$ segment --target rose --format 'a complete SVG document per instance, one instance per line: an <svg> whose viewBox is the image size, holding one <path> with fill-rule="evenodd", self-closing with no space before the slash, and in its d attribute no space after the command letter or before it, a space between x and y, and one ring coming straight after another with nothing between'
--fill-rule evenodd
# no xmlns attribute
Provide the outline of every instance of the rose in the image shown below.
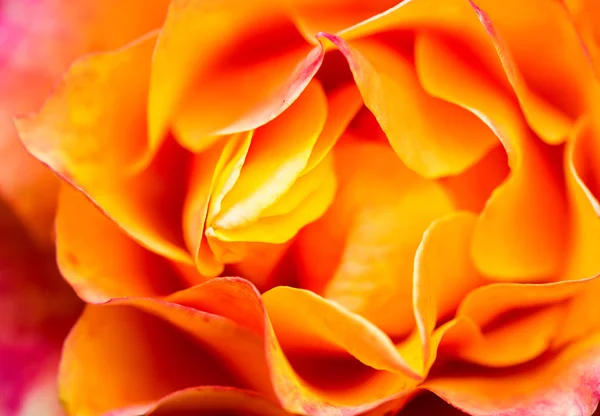
<svg viewBox="0 0 600 416"><path fill-rule="evenodd" d="M64 178L57 218L58 262L63 276L89 305L66 341L60 372L61 396L70 414L170 414L188 409L209 414L219 410L263 414L379 414L400 409L416 394L428 390L467 413L478 415L523 414L592 414L598 402L598 260L597 141L595 12L592 3L531 0L526 2L413 0L396 5L392 2L265 3L173 1L159 32L151 32L116 50L80 58L71 68L38 114L18 120L21 137L30 152ZM144 14L138 12L125 20L151 30Z"/></svg>
<svg viewBox="0 0 600 416"><path fill-rule="evenodd" d="M20 143L12 119L14 114L36 110L51 91L54 80L65 71L72 60L91 48L83 42L83 29L73 19L59 1L5 1L0 9L0 312L2 319L0 330L0 415L23 415L42 414L51 416L64 414L56 396L56 379L62 341L81 310L81 302L60 276L55 264L52 229L59 182L54 175L27 152ZM70 11L78 13L91 7L81 1L77 7L70 6ZM57 22L70 22L69 27L59 27ZM78 32L75 38L70 31Z"/></svg>

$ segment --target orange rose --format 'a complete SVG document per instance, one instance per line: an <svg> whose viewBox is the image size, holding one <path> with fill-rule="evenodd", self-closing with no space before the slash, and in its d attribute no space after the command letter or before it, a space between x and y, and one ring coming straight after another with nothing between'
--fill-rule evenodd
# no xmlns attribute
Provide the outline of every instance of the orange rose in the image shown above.
<svg viewBox="0 0 600 416"><path fill-rule="evenodd" d="M74 63L37 114L18 119L17 126L26 149L63 178L56 221L58 264L62 274L88 306L65 342L59 376L61 399L70 415L283 414L330 415L439 414L455 411L434 396L471 415L592 415L600 399L600 259L600 134L598 88L600 8L591 0L500 0L314 1L177 0L147 3L130 0L106 7L103 16L115 16L111 40Z"/></svg>

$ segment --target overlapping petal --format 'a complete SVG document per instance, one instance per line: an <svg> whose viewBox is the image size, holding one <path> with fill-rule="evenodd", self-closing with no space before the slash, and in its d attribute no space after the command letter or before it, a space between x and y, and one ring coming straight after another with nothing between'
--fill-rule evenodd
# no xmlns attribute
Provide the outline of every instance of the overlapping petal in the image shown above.
<svg viewBox="0 0 600 416"><path fill-rule="evenodd" d="M475 58L466 59L462 57L465 52L447 44L437 36L421 35L416 44L416 64L420 79L426 90L432 94L462 106L476 114L494 130L505 148L511 173L507 180L494 191L483 211L476 227L473 242L473 256L477 267L484 275L501 279L538 280L550 278L559 274L563 263L566 234L566 211L565 200L560 183L561 173L559 164L555 163L555 149L541 144L525 124L516 104L509 94L476 65L468 65ZM461 83L454 82L457 75L462 79Z"/></svg>
<svg viewBox="0 0 600 416"><path fill-rule="evenodd" d="M165 396L195 386L217 385L253 389L273 401L273 392L284 408L292 412L323 414L356 414L373 407L416 384L416 377L405 365L388 338L367 322L312 294L277 290L265 295L265 307L254 287L242 279L220 278L172 295L164 300L133 297L113 300L106 304L89 306L67 340L61 368L61 391L68 410L78 414L100 414L109 410L118 414L149 411ZM327 339L343 352L388 371L364 367L373 377L359 378L348 392L327 388L323 374L313 381L307 381L297 373L287 357L294 349L287 336L293 328L286 328L269 322L285 322L288 309L277 306L291 302L307 310L322 311L311 318L312 324L306 327L308 339ZM367 331L362 339L350 336L349 325L354 325L359 332ZM98 396L88 394L89 390L101 392ZM106 360L114 363L108 370L105 365ZM332 319L339 321L340 325L328 324Z"/></svg>
<svg viewBox="0 0 600 416"><path fill-rule="evenodd" d="M435 177L459 173L479 159L493 146L497 139L489 128L476 117L463 109L428 95L420 85L408 57L377 40L366 40L347 44L342 38L331 35L321 35L334 43L347 59L366 106L372 111L396 152L406 165L425 177ZM429 123L426 117L435 117L439 122Z"/></svg>
<svg viewBox="0 0 600 416"><path fill-rule="evenodd" d="M337 302L346 308L365 317L393 336L404 336L414 325L411 302L413 258L423 233L432 221L450 212L453 208L451 201L440 185L422 178L405 167L386 144L358 142L342 144L335 149L336 166L339 188L333 204L322 218L305 228L299 236L297 251L302 286Z"/></svg>
<svg viewBox="0 0 600 416"><path fill-rule="evenodd" d="M203 1L176 1L171 2L168 15L157 45L152 74L148 112L151 143L159 143L173 123L182 143L188 147L198 150L205 148L213 136L251 130L268 122L285 110L300 95L318 69L325 54L321 46L314 47L305 42L277 3L260 1L249 4L243 1L231 0L208 4ZM255 88L258 81L262 88Z"/></svg>
<svg viewBox="0 0 600 416"><path fill-rule="evenodd" d="M598 380L598 334L589 336L558 351L531 363L503 370L491 371L479 368L466 368L431 378L423 386L470 415L478 416L521 415L536 415L541 414L555 416L570 414L583 415L591 415L597 407L600 387Z"/></svg>

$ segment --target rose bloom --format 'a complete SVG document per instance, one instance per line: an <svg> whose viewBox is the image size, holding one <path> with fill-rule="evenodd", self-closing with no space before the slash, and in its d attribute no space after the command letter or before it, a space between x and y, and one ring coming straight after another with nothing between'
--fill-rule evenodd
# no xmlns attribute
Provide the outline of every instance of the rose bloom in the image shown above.
<svg viewBox="0 0 600 416"><path fill-rule="evenodd" d="M56 219L56 257L61 274L87 306L64 343L58 377L60 399L68 415L393 415L593 415L600 399L600 173L600 7L595 0L370 0L259 0L252 2L237 0L84 1L82 7L54 1L55 13L31 20L59 26L80 43L68 50L75 60L38 111L15 121L25 148L61 178ZM60 36L44 50L51 58L63 48Z"/></svg>

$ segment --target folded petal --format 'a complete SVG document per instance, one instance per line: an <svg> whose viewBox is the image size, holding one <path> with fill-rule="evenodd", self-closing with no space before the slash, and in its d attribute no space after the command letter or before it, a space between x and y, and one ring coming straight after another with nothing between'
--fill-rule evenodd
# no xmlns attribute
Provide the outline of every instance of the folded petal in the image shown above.
<svg viewBox="0 0 600 416"><path fill-rule="evenodd" d="M493 367L502 367L521 364L538 357L549 349L564 322L566 307L576 296L593 287L595 283L594 278L588 280L540 284L498 283L481 287L468 294L459 307L456 315L459 322L442 336L441 343L442 354L446 356L457 356L465 360L482 365Z"/></svg>
<svg viewBox="0 0 600 416"><path fill-rule="evenodd" d="M440 178L439 181L451 196L457 208L470 211L476 213L482 212L493 193L506 179L510 173L506 151L500 144L494 148L479 161L462 173L457 175Z"/></svg>
<svg viewBox="0 0 600 416"><path fill-rule="evenodd" d="M416 66L421 82L429 93L466 108L481 118L498 136L508 155L508 161L511 172L507 180L493 192L482 213L474 232L473 243L473 258L478 269L487 276L500 279L521 280L540 280L558 276L564 259L566 224L566 210L563 192L560 184L561 176L560 167L554 162L556 150L540 143L525 124L515 102L502 86L489 77L477 64L476 57L434 35L421 35L416 42ZM460 77L460 84L455 81L456 77Z"/></svg>
<svg viewBox="0 0 600 416"><path fill-rule="evenodd" d="M408 167L427 177L435 177L458 173L463 171L482 157L496 143L497 139L489 128L472 114L454 105L430 96L421 87L408 57L377 40L369 40L347 43L340 37L324 34L323 36L335 44L347 59L366 106L373 112L395 151ZM428 121L432 117L436 118L436 124Z"/></svg>
<svg viewBox="0 0 600 416"><path fill-rule="evenodd" d="M575 415L591 415L597 407L600 389L598 363L600 340L599 335L591 335L586 338L574 343L559 351L534 362L504 370L474 369L464 368L457 371L448 370L444 374L429 379L423 386L436 394L454 406L471 415L480 416L546 415L550 416Z"/></svg>
<svg viewBox="0 0 600 416"><path fill-rule="evenodd" d="M306 166L314 146L323 129L327 115L327 102L325 94L319 84L315 82L309 85L304 93L282 115L255 132L239 176L231 189L223 198L219 211L211 221L211 225L218 237L220 232L226 235L228 229L242 228L246 223L256 220L265 209L273 204L289 189Z"/></svg>
<svg viewBox="0 0 600 416"><path fill-rule="evenodd" d="M66 340L60 374L61 397L68 411L75 414L103 414L111 410L119 414L136 414L150 410L164 396L188 387L214 385L254 388L261 390L266 380L266 369L260 337L249 329L225 318L166 301L154 300L146 298L131 298L111 301L107 304L89 306ZM105 362L112 362L108 368Z"/></svg>
<svg viewBox="0 0 600 416"><path fill-rule="evenodd" d="M100 303L116 297L131 296L160 296L181 289L182 285L174 271L162 257L145 249L125 233L80 192L67 185L62 185L57 216L57 261L62 274L83 300L93 303Z"/></svg>
<svg viewBox="0 0 600 416"><path fill-rule="evenodd" d="M597 77L600 77L600 33L596 24L594 24L600 16L600 9L597 3L592 0L564 0L560 2L565 8L581 42L587 57L589 59Z"/></svg>
<svg viewBox="0 0 600 416"><path fill-rule="evenodd" d="M504 67L508 78L516 93L526 117L532 128L541 138L549 143L558 143L564 141L578 116L584 112L589 100L589 85L594 81L592 69L587 63L585 54L577 35L559 1L536 0L525 3L518 1L506 1L500 6L497 2L486 0L478 0L471 3L480 20L488 32L498 52L498 56Z"/></svg>
<svg viewBox="0 0 600 416"><path fill-rule="evenodd" d="M423 372L428 370L432 346L432 336L437 323L452 315L465 295L482 284L483 280L476 271L470 257L470 247L472 234L476 221L476 217L470 213L461 212L452 214L433 222L424 234L415 256L413 278L413 301L415 318L423 349Z"/></svg>
<svg viewBox="0 0 600 416"><path fill-rule="evenodd" d="M98 176L107 175L132 169L144 156L147 144L146 135L146 104L152 54L157 35L150 35L123 49L85 57L75 63L64 77L54 93L48 99L38 114L19 119L17 124L22 140L30 152L61 175L81 184L93 183Z"/></svg>
<svg viewBox="0 0 600 416"><path fill-rule="evenodd" d="M156 35L150 35L120 50L86 57L74 64L57 89L38 114L20 119L17 123L22 139L29 151L77 187L84 191L129 233L163 255L185 262L187 255L181 248L181 238L164 214L181 196L172 197L164 193L156 195L161 190L159 185L178 172L168 165L169 175L156 172L172 162L166 156L174 153L173 146L162 150L150 166L143 166L153 149L149 148L146 137L146 105L150 66ZM180 172L186 164L181 159L176 162ZM175 192L179 187L170 185L169 191ZM149 188L147 181L157 181Z"/></svg>
<svg viewBox="0 0 600 416"><path fill-rule="evenodd" d="M411 302L413 259L423 233L432 221L453 210L451 201L440 185L420 177L403 165L388 145L363 141L339 143L335 150L336 174L339 182L337 195L332 205L322 218L306 227L299 235L296 248L301 285L339 303L349 310L364 316L392 336L405 336L414 324Z"/></svg>
<svg viewBox="0 0 600 416"><path fill-rule="evenodd" d="M416 385L417 376L394 347L391 341L384 333L362 318L345 310L334 302L328 301L309 291L278 286L263 295L263 300L280 347L273 350L270 356L273 364L278 366L278 371L273 374L275 387L281 400L288 405L288 410L316 415L327 414L335 409L339 412L355 415L393 399L412 390ZM306 318L299 321L290 312L300 313Z"/></svg>
<svg viewBox="0 0 600 416"><path fill-rule="evenodd" d="M25 151L19 140L13 122L13 117L38 110L47 96L51 93L56 81L74 60L84 54L118 48L159 27L166 12L167 0L158 0L144 7L145 13L139 16L138 9L145 2L138 0L112 1L80 1L75 4L67 0L37 0L32 3L8 0L2 9L0 31L0 60L2 64L0 70L0 157L2 161L0 169L0 195L25 222L32 235L40 242L47 244L52 237L51 230L56 199L58 182L56 177Z"/></svg>
<svg viewBox="0 0 600 416"><path fill-rule="evenodd" d="M315 36L320 32L336 33L342 31L362 22L372 19L374 16L384 12L398 3L398 0L377 0L367 3L357 0L330 0L325 3L315 0L294 0L288 2L295 22L298 28L309 42L315 42Z"/></svg>
<svg viewBox="0 0 600 416"><path fill-rule="evenodd" d="M160 36L154 58L148 111L151 142L159 142L173 123L182 143L193 150L205 148L211 136L234 133L253 129L262 125L279 115L300 95L320 66L324 54L323 47L308 45L276 4L261 1L253 3L251 7L243 1L229 0L209 7L202 1L171 1L168 15Z"/></svg>
<svg viewBox="0 0 600 416"><path fill-rule="evenodd" d="M282 406L289 412L314 415L343 414L356 415L389 401L417 385L413 373L404 365L389 338L361 318L307 291L280 287L266 293L262 301L253 285L242 279L216 278L192 289L172 295L169 299L176 303L235 321L257 334L264 334L264 351L268 363L272 385ZM310 313L310 325L302 325L289 314L292 303L297 310L304 310ZM392 368L394 372L377 370L362 363L358 360ZM310 351L298 344L303 342L302 335L317 348ZM360 338L354 338L357 333L366 335ZM301 350L310 354L298 355ZM334 321L341 325L329 325ZM300 331L296 337L292 331ZM357 332L350 332L354 328Z"/></svg>
<svg viewBox="0 0 600 416"><path fill-rule="evenodd" d="M600 124L595 118L600 112L596 111L588 116L582 117L573 133L572 143L567 147L570 151L567 155L567 167L575 180L577 185L586 195L589 203L593 208L597 216L600 217L600 169L597 168L600 161Z"/></svg>
<svg viewBox="0 0 600 416"><path fill-rule="evenodd" d="M220 273L224 264L240 263L251 258L264 248L263 243L282 244L290 240L303 226L321 216L332 200L336 183L329 151L361 104L357 93L351 88L346 87L334 92L328 100L319 84L315 80L284 113L266 125L248 133L235 134L222 140L206 151L196 156L184 213L187 244L195 252L198 269L205 274L212 275ZM343 102L326 121L328 103L338 105L343 98ZM286 136L291 140L280 140Z"/></svg>
<svg viewBox="0 0 600 416"><path fill-rule="evenodd" d="M600 271L600 220L593 195L589 192L589 188L582 179L590 176L596 168L590 161L594 157L592 141L598 137L591 132L590 119L582 117L578 122L572 136L567 143L565 151L565 171L571 216L569 227L569 240L564 279L569 280L581 279L597 275ZM597 316L600 316L600 306L596 300L600 294L600 283L597 278L590 288L576 296L568 307L563 327L556 343L560 344L580 338L600 328Z"/></svg>

